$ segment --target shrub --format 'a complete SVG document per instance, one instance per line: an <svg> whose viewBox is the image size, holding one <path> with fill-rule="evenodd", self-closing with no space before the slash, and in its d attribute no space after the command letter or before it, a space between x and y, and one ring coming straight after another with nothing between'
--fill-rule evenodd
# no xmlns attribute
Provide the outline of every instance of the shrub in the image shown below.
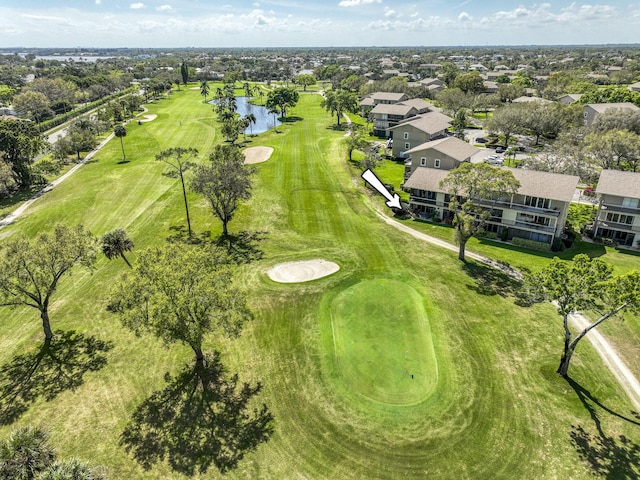
<svg viewBox="0 0 640 480"><path fill-rule="evenodd" d="M555 238L551 246L551 251L557 252L558 251L562 251L565 249L565 245L561 238Z"/></svg>
<svg viewBox="0 0 640 480"><path fill-rule="evenodd" d="M509 229L507 228L503 228L500 234L500 237L502 241L507 241L509 232Z"/></svg>
<svg viewBox="0 0 640 480"><path fill-rule="evenodd" d="M514 237L511 241L514 245L521 246L527 248L538 250L547 251L551 250L551 246L544 242L529 240L518 237Z"/></svg>

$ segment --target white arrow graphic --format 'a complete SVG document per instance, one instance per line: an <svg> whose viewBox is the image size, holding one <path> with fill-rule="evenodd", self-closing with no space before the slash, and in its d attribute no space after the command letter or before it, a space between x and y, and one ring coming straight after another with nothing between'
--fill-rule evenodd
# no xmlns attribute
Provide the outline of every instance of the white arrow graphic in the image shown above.
<svg viewBox="0 0 640 480"><path fill-rule="evenodd" d="M387 199L386 205L391 208L402 209L399 195L397 194L392 195L377 177L374 172L368 169L362 173L362 178Z"/></svg>

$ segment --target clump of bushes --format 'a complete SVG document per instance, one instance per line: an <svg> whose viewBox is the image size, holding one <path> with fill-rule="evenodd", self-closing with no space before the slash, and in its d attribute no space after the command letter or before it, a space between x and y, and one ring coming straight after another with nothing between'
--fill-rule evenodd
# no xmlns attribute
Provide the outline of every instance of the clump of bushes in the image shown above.
<svg viewBox="0 0 640 480"><path fill-rule="evenodd" d="M521 246L527 248L544 251L551 251L551 246L544 242L537 241L525 239L518 237L513 237L511 241L514 245Z"/></svg>

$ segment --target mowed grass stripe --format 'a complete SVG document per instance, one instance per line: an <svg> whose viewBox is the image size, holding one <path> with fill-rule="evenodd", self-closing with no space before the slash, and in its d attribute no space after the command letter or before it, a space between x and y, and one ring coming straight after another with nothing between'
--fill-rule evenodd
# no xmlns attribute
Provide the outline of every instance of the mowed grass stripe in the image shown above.
<svg viewBox="0 0 640 480"><path fill-rule="evenodd" d="M220 349L227 367L246 381L262 381L264 385L259 401L267 404L275 416L275 433L271 440L249 455L226 478L390 479L592 478L588 467L582 463L569 437L574 424L595 433L592 418L572 389L554 374L561 329L551 306L517 307L509 297L485 292L455 259L455 254L410 239L379 221L359 184L356 188L343 161L342 133L327 128L334 120L319 108L319 95L305 95L291 114L305 117L251 140L253 145L262 144L275 147L274 157L257 167L253 199L240 209L231 226L231 232L265 230L266 238L257 244L265 254L261 261L242 267L242 281L252 290L251 301L256 317L238 341L207 339L206 350ZM162 464L145 473L118 445L119 435L136 405L163 384L164 373L179 371L192 355L187 348L176 346L166 349L148 335L137 339L104 310L106 292L116 276L127 270L123 262L101 260L92 276L80 270L61 285L52 320L55 328L77 329L115 342L104 369L89 374L80 389L37 404L14 426L0 428L0 436L19 424L41 423L49 428L62 457L77 456L109 466L112 478L183 478ZM421 403L397 406L370 401L345 384L336 365L331 332L330 311L333 300L355 285L377 278L406 283L425 300L438 368L438 387ZM107 179L111 168L133 171L135 162L155 170L154 149L175 146L209 148L198 141L216 142L207 135L214 121L197 91L182 91L150 106L150 111L161 114L157 120L131 129L124 141L143 148L129 164L118 165L120 144L113 141L87 169L98 178ZM141 214L120 208L139 248L164 243L172 228L184 225L179 185L162 178L156 191L153 182L140 189L136 204L148 205ZM610 409L625 415L629 408L617 384L587 345L581 350L573 371L576 379ZM280 285L268 280L263 271L275 262L320 256L338 262L342 268L335 275L306 284ZM110 181L92 183L92 190L69 184L59 186L77 199L65 207L68 223L91 220L97 231L115 228L107 210L94 207L115 187ZM2 334L10 351L0 353L4 362L40 338L40 327L33 310L0 311ZM34 233L61 216L54 196L43 196L38 210L5 231ZM596 407L603 430L615 440L620 434L638 443L637 427ZM220 233L219 222L212 219L204 202L192 202L195 229ZM322 227L290 216L289 197L296 191L304 211L326 222ZM313 213L312 207L320 195L334 211L329 215ZM133 187L138 179L124 174L117 182ZM174 121L179 118L192 125L179 131ZM200 478L223 478L212 470ZM138 144L138 135L149 140Z"/></svg>

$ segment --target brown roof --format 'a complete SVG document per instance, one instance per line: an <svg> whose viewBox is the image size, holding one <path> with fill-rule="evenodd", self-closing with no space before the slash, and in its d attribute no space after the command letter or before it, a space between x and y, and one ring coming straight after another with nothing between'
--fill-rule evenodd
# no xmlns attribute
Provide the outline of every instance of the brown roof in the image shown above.
<svg viewBox="0 0 640 480"><path fill-rule="evenodd" d="M411 106L395 104L378 104L372 109L371 113L376 114L384 114L393 115L406 116L411 113L412 110L417 111L415 107Z"/></svg>
<svg viewBox="0 0 640 480"><path fill-rule="evenodd" d="M501 167L512 172L514 176L520 183L518 194L550 199L570 203L572 199L579 177L575 176L505 167ZM418 167L404 184L405 187L431 191L442 191L439 186L439 183L450 171L423 167Z"/></svg>
<svg viewBox="0 0 640 480"><path fill-rule="evenodd" d="M636 172L631 172L612 170L601 170L596 192L600 194L605 194L631 198L640 198L640 173Z"/></svg>
<svg viewBox="0 0 640 480"><path fill-rule="evenodd" d="M444 114L437 112L427 112L427 113L408 119L389 129L390 130L396 129L410 125L415 128L429 134L437 133L448 128L452 119Z"/></svg>
<svg viewBox="0 0 640 480"><path fill-rule="evenodd" d="M636 105L630 102L623 102L619 103L600 103L586 104L585 107L590 107L599 113L602 113L609 109L616 108L620 109L623 108L628 108L634 110L640 110Z"/></svg>
<svg viewBox="0 0 640 480"><path fill-rule="evenodd" d="M449 172L449 170L445 170L425 167L417 167L406 182L405 182L403 187L436 192L441 191L439 184L441 180L445 178Z"/></svg>
<svg viewBox="0 0 640 480"><path fill-rule="evenodd" d="M411 154L430 149L437 151L459 161L463 161L469 158L479 152L478 148L472 146L466 142L454 137L447 137L441 139L430 141L417 146L405 152L405 154Z"/></svg>
<svg viewBox="0 0 640 480"><path fill-rule="evenodd" d="M550 199L570 203L572 199L579 180L579 176L568 175L530 170L502 167L512 172L514 176L520 183L520 187L518 193L524 195Z"/></svg>
<svg viewBox="0 0 640 480"><path fill-rule="evenodd" d="M401 101L406 97L406 93L383 92L375 92L366 96L375 100L384 101L384 100L388 101L392 101L396 102Z"/></svg>
<svg viewBox="0 0 640 480"><path fill-rule="evenodd" d="M402 105L411 106L415 107L418 110L428 110L433 107L433 104L418 98L413 98L415 99L406 100L398 103L398 105Z"/></svg>

